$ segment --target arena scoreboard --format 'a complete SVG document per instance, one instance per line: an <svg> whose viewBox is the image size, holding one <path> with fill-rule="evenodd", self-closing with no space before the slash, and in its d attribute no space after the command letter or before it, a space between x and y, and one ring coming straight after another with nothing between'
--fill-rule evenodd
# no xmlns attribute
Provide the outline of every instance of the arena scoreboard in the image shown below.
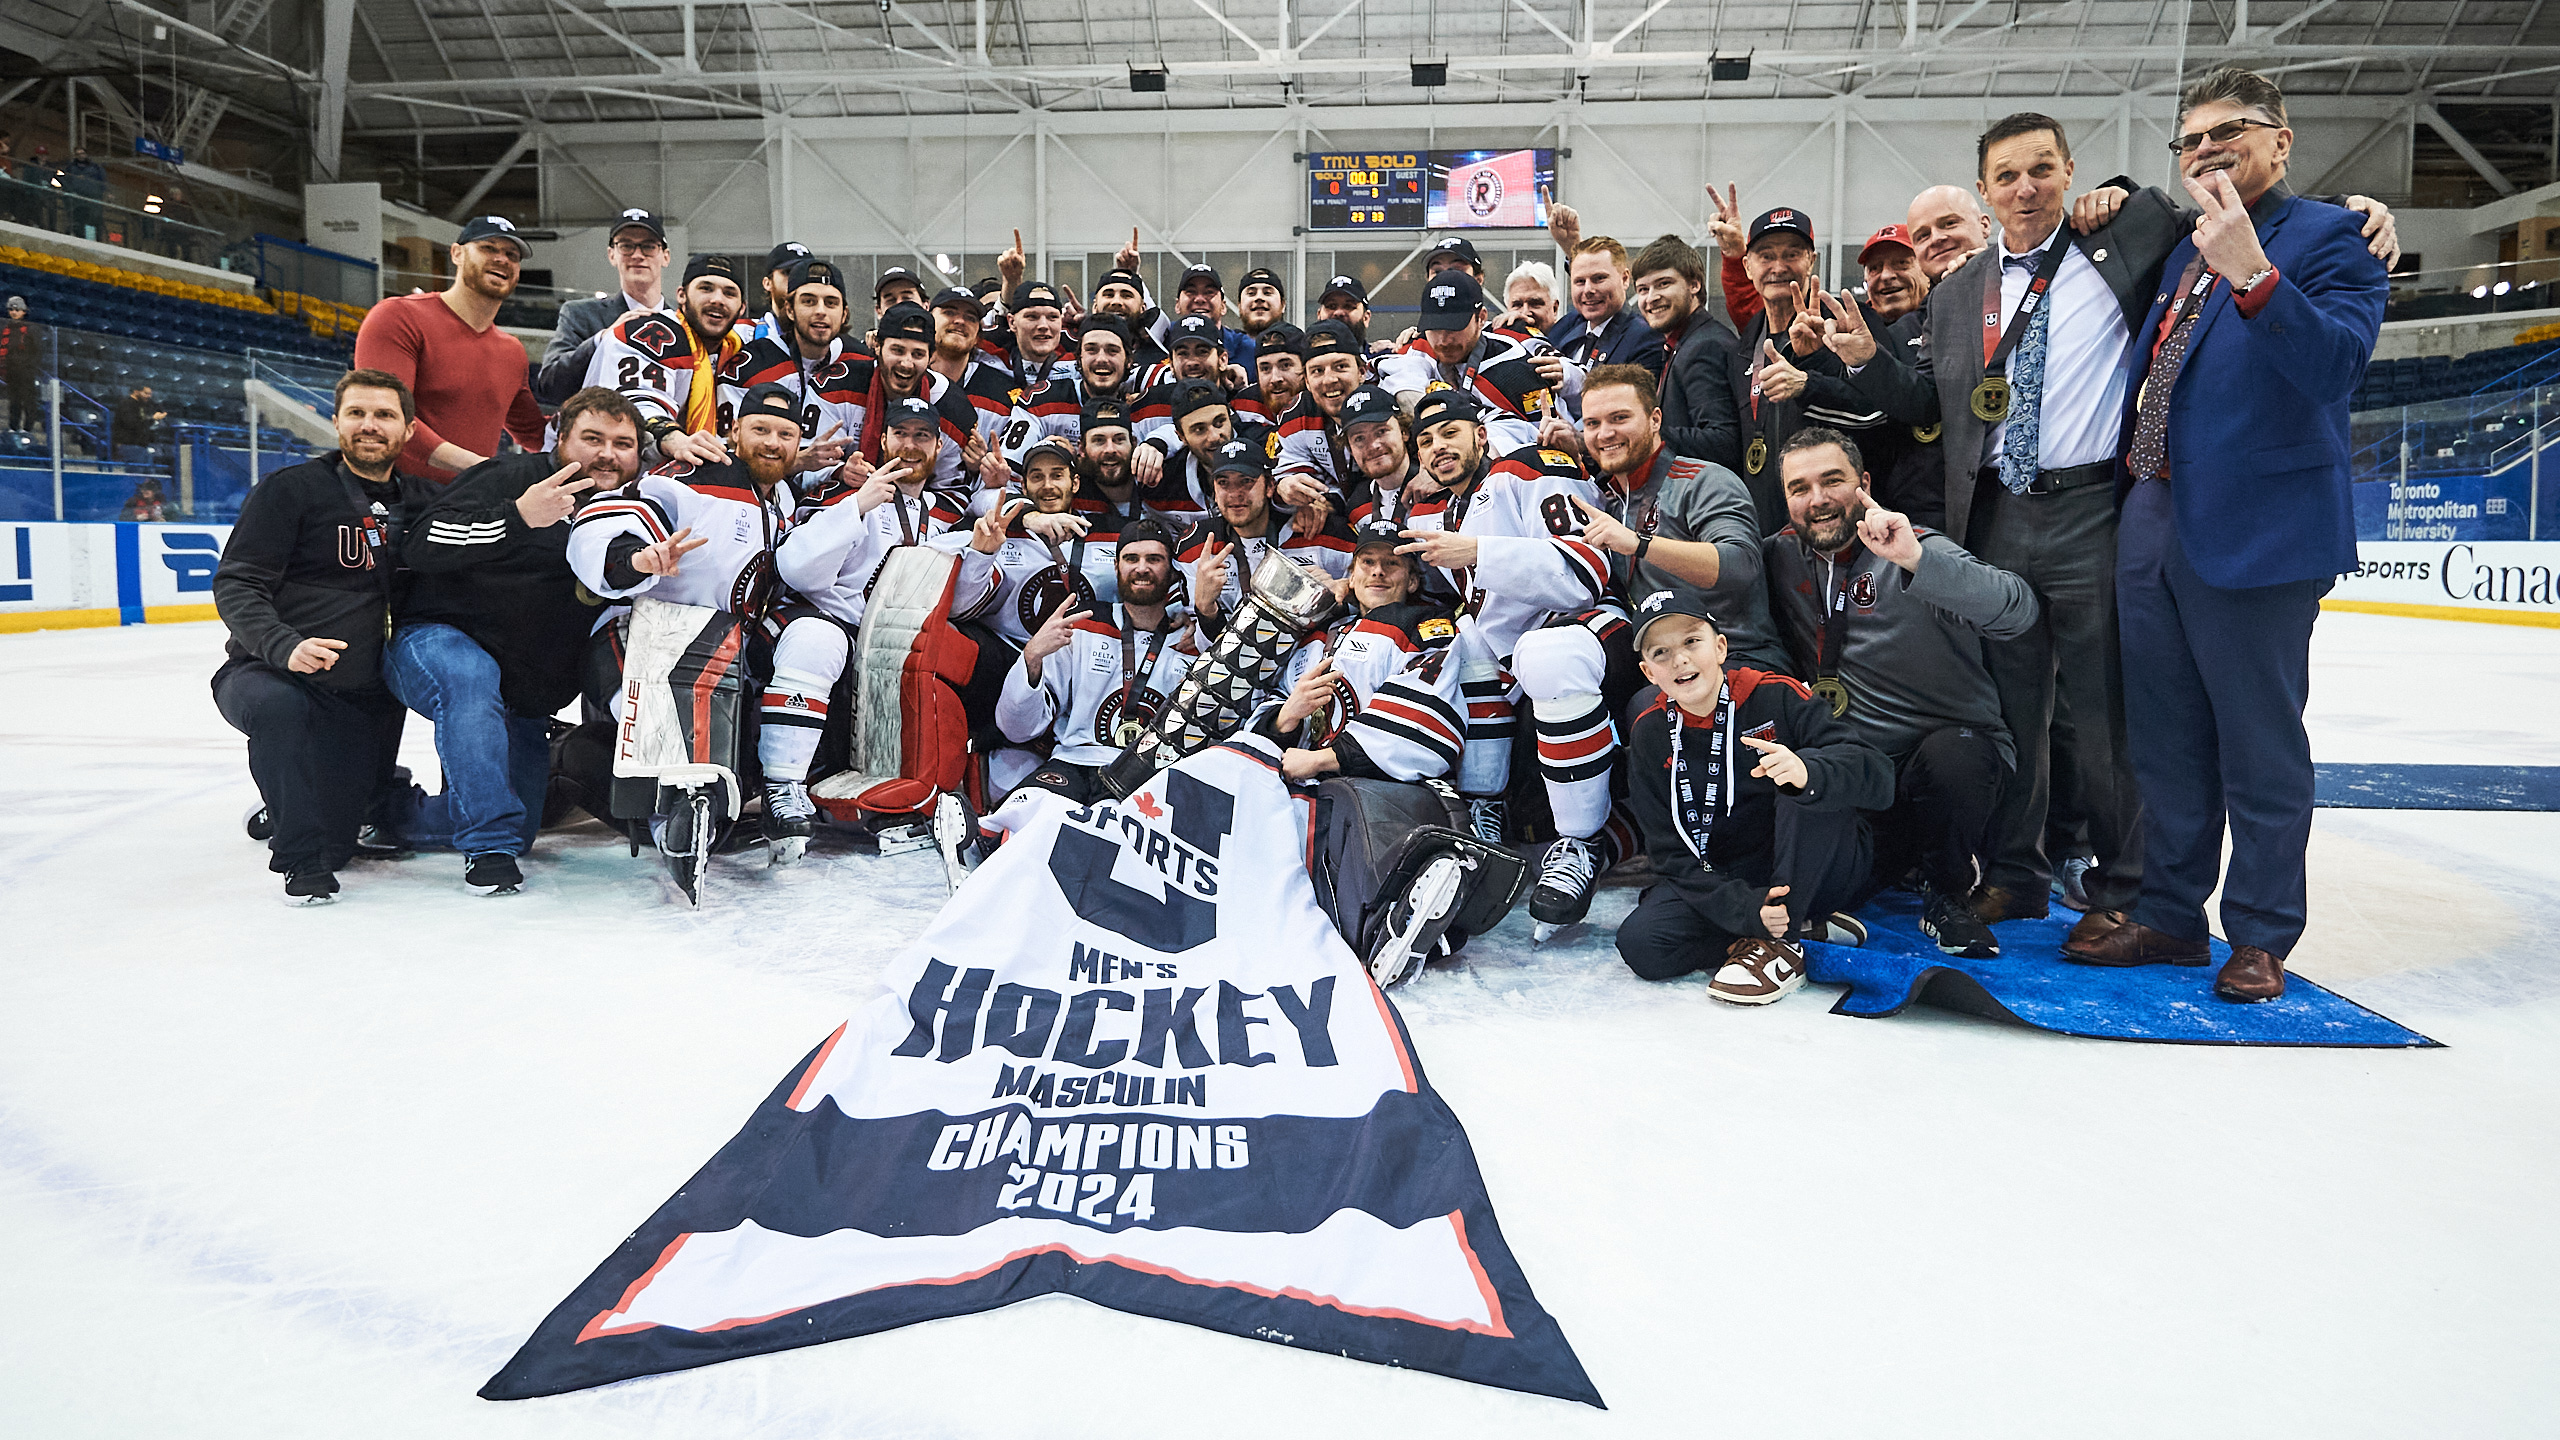
<svg viewBox="0 0 2560 1440"><path fill-rule="evenodd" d="M1431 169L1424 152L1393 152L1385 153L1310 153L1308 227L1312 230L1418 229L1423 226Z"/></svg>

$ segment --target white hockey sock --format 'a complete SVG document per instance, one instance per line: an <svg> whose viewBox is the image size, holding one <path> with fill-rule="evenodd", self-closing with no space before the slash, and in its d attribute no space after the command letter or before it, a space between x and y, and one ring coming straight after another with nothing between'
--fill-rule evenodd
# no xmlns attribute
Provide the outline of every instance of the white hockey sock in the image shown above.
<svg viewBox="0 0 2560 1440"><path fill-rule="evenodd" d="M788 625L776 643L773 675L762 696L757 757L767 780L805 782L814 752L827 722L830 696L849 656L849 640L842 629L826 621L803 618Z"/></svg>
<svg viewBox="0 0 2560 1440"><path fill-rule="evenodd" d="M1610 813L1609 774L1619 743L1601 695L1588 693L1536 699L1532 703L1538 746L1538 762L1547 787L1554 823L1559 835L1588 839L1601 830Z"/></svg>

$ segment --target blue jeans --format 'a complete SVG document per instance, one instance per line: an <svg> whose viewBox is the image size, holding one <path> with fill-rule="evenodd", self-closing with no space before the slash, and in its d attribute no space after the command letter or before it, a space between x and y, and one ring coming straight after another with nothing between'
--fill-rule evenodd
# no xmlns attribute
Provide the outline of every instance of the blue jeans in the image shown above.
<svg viewBox="0 0 2560 1440"><path fill-rule="evenodd" d="M435 796L421 795L404 831L409 843L420 848L448 848L468 854L497 851L519 856L529 852L540 827L550 768L546 719L510 714L500 696L498 665L479 645L453 626L431 623L399 627L387 649L383 674L392 694L432 723L445 791Z"/></svg>

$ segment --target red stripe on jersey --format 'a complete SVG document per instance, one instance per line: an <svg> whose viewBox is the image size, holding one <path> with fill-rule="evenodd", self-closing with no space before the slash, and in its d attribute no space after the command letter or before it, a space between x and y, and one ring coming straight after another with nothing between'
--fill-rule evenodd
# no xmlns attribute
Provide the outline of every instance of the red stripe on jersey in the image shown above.
<svg viewBox="0 0 2560 1440"><path fill-rule="evenodd" d="M1353 633L1373 634L1388 638L1399 648L1409 653L1418 648L1405 631L1398 627L1362 618L1352 628Z"/></svg>
<svg viewBox="0 0 2560 1440"><path fill-rule="evenodd" d="M1115 625L1100 619L1088 617L1074 622L1071 629L1093 634L1108 639L1118 639L1120 634Z"/></svg>
<svg viewBox="0 0 2560 1440"><path fill-rule="evenodd" d="M781 710L800 709L816 718L823 719L828 715L828 703L824 698L799 696L793 693L766 691L762 700L762 707L769 710Z"/></svg>
<svg viewBox="0 0 2560 1440"><path fill-rule="evenodd" d="M620 515L636 516L656 542L667 538L668 533L656 507L643 501L616 499L592 502L579 512L576 522L583 524L590 521Z"/></svg>
<svg viewBox="0 0 2560 1440"><path fill-rule="evenodd" d="M1415 724L1454 743L1462 743L1462 737L1452 730L1444 717L1429 710L1381 694L1373 698L1368 708L1380 714Z"/></svg>

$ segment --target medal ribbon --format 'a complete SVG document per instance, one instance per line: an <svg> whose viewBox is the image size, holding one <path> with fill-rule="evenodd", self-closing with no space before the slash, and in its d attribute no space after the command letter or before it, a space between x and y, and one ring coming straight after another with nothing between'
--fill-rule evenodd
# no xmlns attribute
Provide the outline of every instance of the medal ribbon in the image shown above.
<svg viewBox="0 0 2560 1440"><path fill-rule="evenodd" d="M1122 668L1121 703L1117 718L1124 722L1133 717L1133 692L1154 693L1148 683L1157 665L1171 627L1170 611L1152 632L1143 668L1137 664L1131 619L1124 605L1121 616L1120 636Z"/></svg>
<svg viewBox="0 0 2560 1440"><path fill-rule="evenodd" d="M1719 810L1730 813L1731 791L1725 772L1733 751L1733 712L1729 683L1721 687L1710 728L1713 734L1703 786L1691 777L1683 753L1684 732L1689 727L1683 710L1675 703L1670 706L1670 766L1682 840L1702 865L1706 865L1712 829Z"/></svg>
<svg viewBox="0 0 2560 1440"><path fill-rule="evenodd" d="M1998 327L1997 308L1986 311L1983 341L1985 375L2004 375L2007 359L2025 333L2026 325L2055 277L2071 239L2068 222L2058 226L2054 238L2041 253L2028 290L2004 330ZM1999 276L1994 274L1988 300L1995 308L1999 301Z"/></svg>

